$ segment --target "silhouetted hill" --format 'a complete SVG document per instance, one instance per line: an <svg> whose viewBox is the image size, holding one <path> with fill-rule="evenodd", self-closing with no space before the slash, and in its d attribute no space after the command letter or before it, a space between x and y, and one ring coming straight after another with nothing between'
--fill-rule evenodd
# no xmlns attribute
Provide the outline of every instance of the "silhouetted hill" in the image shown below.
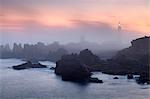
<svg viewBox="0 0 150 99"><path fill-rule="evenodd" d="M150 72L149 73L150 69L150 57L149 59L150 51L150 37L145 36L145 37L140 38L136 39L131 42L132 45L128 48L126 48L118 52L116 56L115 56L111 59L106 62L105 66L98 66L99 70L105 73L114 74L138 74L143 76L141 77L145 77L143 78L148 80L146 81L150 81L150 74L149 76Z"/></svg>

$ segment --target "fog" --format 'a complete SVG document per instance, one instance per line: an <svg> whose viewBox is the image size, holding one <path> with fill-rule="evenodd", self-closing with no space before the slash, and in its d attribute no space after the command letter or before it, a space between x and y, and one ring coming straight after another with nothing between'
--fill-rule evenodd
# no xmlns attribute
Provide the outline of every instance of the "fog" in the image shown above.
<svg viewBox="0 0 150 99"><path fill-rule="evenodd" d="M55 61L56 59L56 55L58 60L62 54L67 53L79 53L81 50L88 49L90 50L97 55L102 58L109 58L116 54L116 52L124 48L126 48L130 46L130 42L134 39L142 36L141 33L131 32L132 31L127 31L121 26L117 24L115 29L109 25L105 23L99 22L92 22L84 21L74 20L71 22L74 22L75 26L73 27L43 27L39 25L35 24L30 24L30 26L28 26L23 30L19 30L15 31L2 29L1 34L1 45L3 45L9 44L9 48L8 46L1 46L1 51L3 51L3 54L8 54L8 57L20 57L24 58L25 57L29 57L24 55L25 48L23 48L27 45L28 50L25 52L28 53L35 52L35 50L38 50L39 55L43 55L43 57L42 58L39 56L34 55L30 56L36 56L34 57L44 59L51 56ZM19 48L19 51L15 52L13 52L16 48L14 47L14 43L16 43L15 46L18 46L17 49ZM17 52L22 52L22 54L21 54ZM43 42L41 43L43 44L39 43L38 42ZM43 52L47 52L45 53L43 54ZM38 47L39 49L36 48Z"/></svg>
<svg viewBox="0 0 150 99"><path fill-rule="evenodd" d="M17 30L15 31L2 29L1 33L0 31L1 40L1 44L8 44L12 45L14 43L20 43L24 44L25 43L34 44L38 42L42 42L46 44L49 44L55 41L58 41L60 44L77 43L81 41L81 38L84 38L85 41L97 43L101 45L106 45L102 47L108 47L107 45L112 45L113 48L115 43L117 46L124 47L129 45L131 40L132 40L138 37L141 37L142 35L141 33L137 33L132 31L125 31L122 26L122 30L120 31L117 30L117 25L116 23L116 28L113 28L107 24L98 22L93 22L79 21L75 21L76 26L74 27L43 27L36 25L31 24L31 25L27 27L23 30Z"/></svg>

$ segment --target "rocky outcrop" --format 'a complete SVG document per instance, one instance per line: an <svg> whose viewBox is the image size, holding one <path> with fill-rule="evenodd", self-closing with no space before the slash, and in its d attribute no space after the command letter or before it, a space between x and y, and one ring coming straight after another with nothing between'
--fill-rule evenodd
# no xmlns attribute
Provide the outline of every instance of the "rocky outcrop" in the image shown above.
<svg viewBox="0 0 150 99"><path fill-rule="evenodd" d="M57 61L56 64L55 72L57 75L61 75L62 79L62 80L73 81L80 81L85 80L89 78L91 74L87 67L85 65L81 64L80 60L79 60L77 55L75 54L70 54L72 55L67 55L63 56L61 60Z"/></svg>
<svg viewBox="0 0 150 99"><path fill-rule="evenodd" d="M28 62L20 65L15 66L11 67L16 70L20 70L32 68L44 68L48 67L39 63L35 64L34 64L29 61Z"/></svg>
<svg viewBox="0 0 150 99"><path fill-rule="evenodd" d="M128 48L122 50L118 52L118 54L113 58L116 60L121 59L119 58L125 59L122 57L124 57L129 60L136 60L134 61L138 60L137 61L141 60L141 57L145 57L145 56L150 54L149 51L150 53L150 37L146 37L148 36L140 38L139 38L132 41L131 42L132 45ZM144 61L139 61L142 62Z"/></svg>
<svg viewBox="0 0 150 99"><path fill-rule="evenodd" d="M80 52L78 56L79 59L81 63L85 64L86 65L87 65L91 72L92 71L97 71L100 69L96 67L98 66L96 65L104 66L105 62L106 61L101 60L97 55L93 54L90 50L86 49L81 51Z"/></svg>
<svg viewBox="0 0 150 99"><path fill-rule="evenodd" d="M90 51L87 49L86 49L82 51L78 54L74 54L62 57L62 59L57 62L56 66L55 73L61 75L63 79L66 78L70 80L72 78L76 79L80 79L79 75L81 75L81 79L88 78L90 77L90 71L97 70L98 70L104 73L116 75L128 75L129 80L130 79L134 78L132 76L135 74L141 75L139 79L139 81L145 82L149 82L150 80L149 69L150 71L150 57L149 59L150 51L150 37L143 37L134 40L130 43L133 44L128 48L122 50L117 53L113 58L106 61L103 61L101 60L95 55ZM77 75L74 75L75 74Z"/></svg>
<svg viewBox="0 0 150 99"><path fill-rule="evenodd" d="M101 67L99 67L102 72L112 74L126 75L129 74L141 74L143 72L147 72L148 74L150 67L149 69L150 61L150 57L149 59L150 52L149 54L150 50L150 37L143 37L132 41L131 43L132 45L128 48L122 50L118 52L116 56L115 56L111 59L107 60L106 64L100 68Z"/></svg>
<svg viewBox="0 0 150 99"><path fill-rule="evenodd" d="M133 74L128 74L127 77L127 79L133 79L133 77L134 79Z"/></svg>
<svg viewBox="0 0 150 99"><path fill-rule="evenodd" d="M102 83L102 81L97 78L91 78L91 74L92 74L89 69L87 65L88 64L84 64L83 61L80 60L79 55L75 54L70 54L72 55L66 55L62 56L61 60L57 61L56 64L55 72L56 74L61 76L62 78L62 80L67 81L74 81L81 82L79 81L83 82L81 81L85 82L89 82Z"/></svg>
<svg viewBox="0 0 150 99"><path fill-rule="evenodd" d="M99 78L91 78L90 76L89 81L89 82L96 83L103 83L103 81L98 79Z"/></svg>
<svg viewBox="0 0 150 99"><path fill-rule="evenodd" d="M69 57L73 58L71 57L76 57L80 63L86 66L90 71L94 71L95 70L95 66L102 63L102 59L101 61L100 58L92 53L90 50L86 49L79 52L81 53L78 54L73 54L69 56L68 57L71 58ZM66 55L65 58L67 59L67 57ZM62 60L64 57L64 56L63 55Z"/></svg>
<svg viewBox="0 0 150 99"><path fill-rule="evenodd" d="M50 70L55 70L55 67L51 67Z"/></svg>
<svg viewBox="0 0 150 99"><path fill-rule="evenodd" d="M140 38L139 38L135 40L134 40L131 42L132 46L130 46L130 47L119 52L118 53L113 59L114 63L115 62L123 69L128 73L135 74L141 74L143 72L147 72L148 74L150 67L149 69L150 61L150 57L149 59L150 52L149 54L150 50L150 37L146 37L148 36Z"/></svg>
<svg viewBox="0 0 150 99"><path fill-rule="evenodd" d="M139 75L141 76L136 79L137 83L142 84L146 84L144 83L150 84L150 74L146 73L142 73Z"/></svg>
<svg viewBox="0 0 150 99"><path fill-rule="evenodd" d="M146 37L139 38L131 42L132 45L128 48L122 50L118 52L116 56L109 60L107 60L107 64L106 65L101 67L100 70L104 73L116 75L128 75L127 77L128 79L132 79L133 78L133 74L143 75L145 76L140 76L139 81L143 82L147 81L148 83L150 80L150 62L150 57L149 59L150 53L150 37Z"/></svg>
<svg viewBox="0 0 150 99"><path fill-rule="evenodd" d="M99 64L101 60L100 59L99 57L93 54L90 50L86 49L82 51L81 50L78 56L79 60L84 64L85 64L89 66Z"/></svg>

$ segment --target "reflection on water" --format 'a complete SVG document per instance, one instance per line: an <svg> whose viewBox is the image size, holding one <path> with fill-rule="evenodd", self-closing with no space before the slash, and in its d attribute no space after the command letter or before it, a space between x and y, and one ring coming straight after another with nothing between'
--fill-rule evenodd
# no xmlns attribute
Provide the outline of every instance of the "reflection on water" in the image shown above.
<svg viewBox="0 0 150 99"><path fill-rule="evenodd" d="M23 63L23 61L16 59L1 59L0 62L0 99L147 99L149 98L150 86L148 85L140 85L136 84L134 80L127 80L125 76L119 76L118 75L119 79L113 79L114 76L110 75L108 75L96 72L93 76L103 80L105 82L102 84L90 83L86 84L82 84L62 81L60 77L55 75L53 71L49 69L50 67L55 66L55 64L51 62L46 61L41 63L45 65L48 65L49 68L43 69L37 69L19 70L21 71L14 70L11 68L7 68L9 67Z"/></svg>

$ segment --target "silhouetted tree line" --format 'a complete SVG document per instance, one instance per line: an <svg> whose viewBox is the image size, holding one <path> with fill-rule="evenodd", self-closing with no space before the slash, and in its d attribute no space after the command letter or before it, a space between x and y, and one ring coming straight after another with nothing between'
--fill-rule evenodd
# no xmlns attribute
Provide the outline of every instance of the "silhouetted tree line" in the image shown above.
<svg viewBox="0 0 150 99"><path fill-rule="evenodd" d="M44 43L38 42L39 43L32 45L34 44L23 44L25 45L14 43L13 48L9 48L11 47L7 44L5 45L1 45L0 48L0 58L4 59L7 58L17 58L25 60L35 61L44 60L56 61L60 59L62 55L64 55L68 53L68 51L61 45L57 42L55 42L51 44L45 45Z"/></svg>

